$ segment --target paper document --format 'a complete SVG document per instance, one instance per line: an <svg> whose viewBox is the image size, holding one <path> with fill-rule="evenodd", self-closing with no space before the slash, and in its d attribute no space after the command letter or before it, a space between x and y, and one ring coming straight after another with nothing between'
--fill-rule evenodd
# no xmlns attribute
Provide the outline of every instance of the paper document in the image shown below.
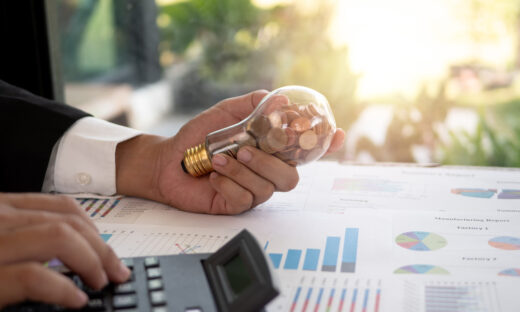
<svg viewBox="0 0 520 312"><path fill-rule="evenodd" d="M519 311L520 297L517 293L520 288L520 171L485 168L425 168L405 166L354 166L328 162L318 162L299 168L300 182L294 191L276 194L267 202L239 216L216 216L188 213L157 203L135 198L77 196L77 201L98 226L102 236L121 257L168 254L213 252L243 228L250 230L261 244L281 283L283 293L268 306L268 311L344 311L361 312L398 311L451 312L474 311Z"/></svg>

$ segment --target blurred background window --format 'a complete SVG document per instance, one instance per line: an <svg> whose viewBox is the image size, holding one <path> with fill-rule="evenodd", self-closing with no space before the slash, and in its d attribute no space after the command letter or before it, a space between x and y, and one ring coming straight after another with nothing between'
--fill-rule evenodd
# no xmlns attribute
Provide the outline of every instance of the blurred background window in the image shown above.
<svg viewBox="0 0 520 312"><path fill-rule="evenodd" d="M337 123L348 132L345 149L329 157L348 161L365 162L382 161L520 167L520 83L518 76L520 65L520 2L507 0L429 0L425 1L403 0L159 0L59 0L57 5L59 47L66 102L86 110L99 117L162 135L172 135L194 115L223 99L261 88L270 90L284 85L297 84L314 88L327 97L333 109Z"/></svg>

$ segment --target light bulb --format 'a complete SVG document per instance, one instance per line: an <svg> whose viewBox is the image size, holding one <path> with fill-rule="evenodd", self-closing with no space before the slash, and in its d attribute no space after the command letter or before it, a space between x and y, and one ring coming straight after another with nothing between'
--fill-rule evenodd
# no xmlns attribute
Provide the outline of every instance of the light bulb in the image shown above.
<svg viewBox="0 0 520 312"><path fill-rule="evenodd" d="M327 99L317 91L303 86L286 86L276 89L265 96L251 114L245 119L234 125L212 132L206 136L205 142L186 150L182 164L183 170L194 176L201 176L213 171L211 160L214 154L223 153L235 158L239 149L247 145L256 147L272 155L293 166L301 165L319 159L328 149L336 129L334 118Z"/></svg>

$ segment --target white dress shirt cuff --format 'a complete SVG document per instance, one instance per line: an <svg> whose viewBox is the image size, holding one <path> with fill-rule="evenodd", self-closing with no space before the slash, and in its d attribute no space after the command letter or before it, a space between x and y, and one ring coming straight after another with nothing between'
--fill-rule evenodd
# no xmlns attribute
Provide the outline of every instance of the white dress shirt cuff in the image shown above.
<svg viewBox="0 0 520 312"><path fill-rule="evenodd" d="M141 134L138 130L121 126L102 120L91 117L86 117L79 120L70 127L56 144L50 159L42 191L47 192L74 193L93 193L105 195L112 195L116 193L116 172L115 155L117 144Z"/></svg>

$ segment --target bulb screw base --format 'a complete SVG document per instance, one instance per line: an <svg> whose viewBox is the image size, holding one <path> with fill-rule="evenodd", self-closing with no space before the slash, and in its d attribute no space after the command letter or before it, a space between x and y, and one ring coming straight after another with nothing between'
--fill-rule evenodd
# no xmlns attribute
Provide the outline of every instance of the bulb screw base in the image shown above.
<svg viewBox="0 0 520 312"><path fill-rule="evenodd" d="M198 145L187 149L184 154L184 158L181 164L184 171L190 174L195 177L201 176L213 171L211 160L207 151L205 143L202 143Z"/></svg>

